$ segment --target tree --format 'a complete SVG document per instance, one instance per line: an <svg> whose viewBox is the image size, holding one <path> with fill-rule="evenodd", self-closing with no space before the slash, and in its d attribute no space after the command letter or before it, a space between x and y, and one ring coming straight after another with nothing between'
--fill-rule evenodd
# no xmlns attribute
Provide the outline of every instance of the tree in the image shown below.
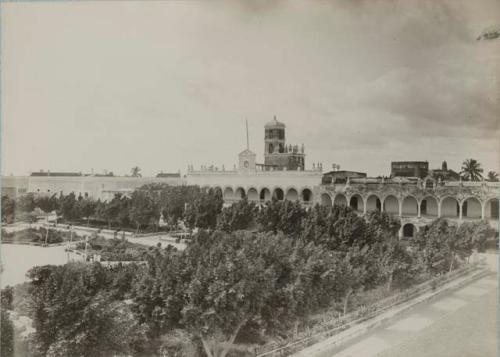
<svg viewBox="0 0 500 357"><path fill-rule="evenodd" d="M192 201L186 204L185 219L188 226L192 229L196 227L203 229L215 229L217 222L217 217L222 210L223 202L222 196L218 193L213 191L201 191Z"/></svg>
<svg viewBox="0 0 500 357"><path fill-rule="evenodd" d="M14 220L15 213L16 207L16 201L8 196L6 195L5 195L1 197L1 206L2 222L4 222L8 224L12 223Z"/></svg>
<svg viewBox="0 0 500 357"><path fill-rule="evenodd" d="M401 227L401 223L399 219L395 217L384 212L372 212L368 215L367 224L368 222L366 234L367 238L374 242L378 242L397 239L399 231Z"/></svg>
<svg viewBox="0 0 500 357"><path fill-rule="evenodd" d="M108 202L101 203L97 210L99 216L106 221L108 225L108 229L112 228L110 223L118 221L118 217L123 206L121 201L122 195L118 193L114 195L112 200Z"/></svg>
<svg viewBox="0 0 500 357"><path fill-rule="evenodd" d="M48 266L36 267L29 271L28 275L32 280L31 292L33 315L33 323L36 330L34 340L36 351L42 355L53 356L97 356L124 355L130 352L129 342L142 332L125 303L111 300L105 292L112 279L111 273L99 264L68 263L62 266Z"/></svg>
<svg viewBox="0 0 500 357"><path fill-rule="evenodd" d="M43 195L36 197L35 202L36 207L40 208L44 213L48 214L52 212L58 208L58 200L56 195L55 194L51 196Z"/></svg>
<svg viewBox="0 0 500 357"><path fill-rule="evenodd" d="M135 335L142 333L127 305L122 302L111 302L104 294L100 293L93 297L88 304L84 307L82 311L78 311L81 317L77 324L72 325L67 331L57 338L55 342L51 344L47 352L47 357L84 356L90 356L103 357L121 355L130 355L131 349L128 343L134 338L138 338Z"/></svg>
<svg viewBox="0 0 500 357"><path fill-rule="evenodd" d="M28 193L17 198L16 203L16 208L17 212L15 213L31 213L35 208L35 197L33 193Z"/></svg>
<svg viewBox="0 0 500 357"><path fill-rule="evenodd" d="M0 309L0 329L1 327L0 336L0 355L4 357L14 357L14 340L15 336L14 331L14 326L10 318L10 312L6 308L2 307Z"/></svg>
<svg viewBox="0 0 500 357"><path fill-rule="evenodd" d="M80 200L77 202L78 210L79 214L83 217L81 218L86 218L87 222L87 225L89 225L90 218L95 215L97 207L97 202L89 198L85 199Z"/></svg>
<svg viewBox="0 0 500 357"><path fill-rule="evenodd" d="M72 220L79 219L80 215L78 210L77 201L76 195L72 192L65 196L61 195L59 199L60 204L59 205L57 214L62 216L66 220L70 221Z"/></svg>
<svg viewBox="0 0 500 357"><path fill-rule="evenodd" d="M188 203L192 203L201 193L199 186L171 186L167 184L159 183L152 183L140 187L139 190L146 191L150 193L157 203L160 208L162 216L168 223L170 227L175 229L178 223L178 221L184 218L185 208Z"/></svg>
<svg viewBox="0 0 500 357"><path fill-rule="evenodd" d="M142 177L141 172L140 174L141 170L138 166L134 166L133 168L132 166L131 172L131 176L134 177Z"/></svg>
<svg viewBox="0 0 500 357"><path fill-rule="evenodd" d="M340 258L334 268L336 269L335 276L335 284L338 294L343 296L343 314L347 314L348 305L350 296L359 289L363 288L365 280L366 270L365 261L364 257L366 256L368 249L366 245L362 250L357 247L352 247L344 256L340 255Z"/></svg>
<svg viewBox="0 0 500 357"><path fill-rule="evenodd" d="M221 212L218 217L217 224L217 229L228 232L239 230L248 229L251 225L254 220L254 218L257 208L254 202L249 202L246 198L233 204L229 207L223 208Z"/></svg>
<svg viewBox="0 0 500 357"><path fill-rule="evenodd" d="M420 267L414 255L402 244L397 240L391 240L380 245L380 252L378 252L378 259L374 260L378 267L379 275L385 279L387 288L389 291L394 286L397 288L410 286L414 281L420 272Z"/></svg>
<svg viewBox="0 0 500 357"><path fill-rule="evenodd" d="M494 171L489 171L487 175L487 181L494 182L498 182L499 180L498 173Z"/></svg>
<svg viewBox="0 0 500 357"><path fill-rule="evenodd" d="M306 215L306 211L298 201L279 201L274 199L267 203L260 211L257 218L257 221L260 225L261 231L268 232L270 231L276 233L280 231L286 234L296 236L300 234L302 221Z"/></svg>
<svg viewBox="0 0 500 357"><path fill-rule="evenodd" d="M311 241L323 246L329 250L336 250L347 251L351 246L355 245L362 246L378 239L374 233L379 231L375 228L369 233L368 228L369 224L349 207L341 207L337 206L328 208L317 206L307 213L302 224L302 238L307 242ZM378 229L384 232L385 226Z"/></svg>
<svg viewBox="0 0 500 357"><path fill-rule="evenodd" d="M481 249L484 245L488 237L494 234L492 229L484 222L466 222L458 227L449 225L445 219L437 219L428 226L424 227L417 235L416 239L412 240L412 245L418 249L422 255L423 260L428 272L434 274L447 272L452 270L460 260L464 260L471 255L473 249Z"/></svg>
<svg viewBox="0 0 500 357"><path fill-rule="evenodd" d="M463 162L461 170L461 174L463 179L467 181L479 181L483 178L482 174L483 172L483 168L482 170L481 165L477 160L473 159L468 159Z"/></svg>
<svg viewBox="0 0 500 357"><path fill-rule="evenodd" d="M132 193L130 203L129 217L131 221L135 223L136 227L136 233L138 233L141 226L148 225L152 225L157 227L160 214L159 209L157 203L152 196L148 192L141 190L137 190Z"/></svg>
<svg viewBox="0 0 500 357"><path fill-rule="evenodd" d="M256 245L254 247L252 236L249 232L240 231L232 234L214 233L211 238L212 244L209 254L204 254L198 257L197 267L186 290L187 302L182 311L183 321L191 332L200 338L206 354L210 357L215 356L223 357L227 355L241 328L250 320L258 320L261 309L265 306L266 298L272 293L273 289L271 276L264 270L263 265L255 256Z"/></svg>

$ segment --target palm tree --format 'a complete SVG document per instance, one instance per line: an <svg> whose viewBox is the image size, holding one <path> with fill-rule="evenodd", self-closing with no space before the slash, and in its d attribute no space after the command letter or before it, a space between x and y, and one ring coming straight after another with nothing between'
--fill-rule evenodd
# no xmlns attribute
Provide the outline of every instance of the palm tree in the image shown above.
<svg viewBox="0 0 500 357"><path fill-rule="evenodd" d="M494 182L498 182L499 180L498 173L494 171L489 171L487 175L487 181Z"/></svg>
<svg viewBox="0 0 500 357"><path fill-rule="evenodd" d="M461 170L461 174L463 179L467 181L479 181L483 178L482 174L483 172L483 168L482 170L481 165L477 160L473 159L468 159L463 162Z"/></svg>
<svg viewBox="0 0 500 357"><path fill-rule="evenodd" d="M140 173L141 169L137 166L136 166L131 169L131 176L134 177L142 177L142 175Z"/></svg>

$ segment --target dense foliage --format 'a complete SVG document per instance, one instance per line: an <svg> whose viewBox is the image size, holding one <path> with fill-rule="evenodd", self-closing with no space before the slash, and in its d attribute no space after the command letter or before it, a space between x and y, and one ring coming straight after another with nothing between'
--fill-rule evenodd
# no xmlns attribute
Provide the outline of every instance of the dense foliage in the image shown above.
<svg viewBox="0 0 500 357"><path fill-rule="evenodd" d="M191 228L207 228L214 229L217 223L217 217L222 209L223 201L221 192L213 190L203 190L196 186L171 186L164 184L148 184L134 191L129 197L117 193L110 201L95 200L71 193L67 195L35 195L31 193L21 196L17 200L13 200L6 196L2 196L2 221L11 223L17 220L34 221L39 211L39 215L55 211L64 222L82 224L92 224L102 227L112 228L157 231L159 227L159 220L162 215L168 229L176 229L181 220L186 221Z"/></svg>
<svg viewBox="0 0 500 357"><path fill-rule="evenodd" d="M144 217L131 214L119 216L125 207L144 207L144 211L167 212L171 224L176 225L181 218L191 227L200 228L182 252L170 247L163 249L156 247L140 251L140 258L148 264L119 266L109 269L97 263L38 267L30 271L31 316L36 330L33 340L33 355L62 356L74 355L87 356L124 355L151 356L166 355L189 356L202 355L222 357L236 352L231 350L236 343L262 343L272 338L287 338L295 328L306 325L310 316L329 309L343 315L355 308L356 297L375 289L402 289L435 275L447 272L467 260L473 249L481 249L492 232L485 223L463 223L459 228L439 219L421 231L413 241L405 242L396 238L401 223L392 216L378 212L362 217L348 207L325 208L320 205L305 210L299 203L273 201L260 208L245 200L223 209L220 192L199 190L182 198L182 189L151 186L129 199L118 196L107 204L98 203L97 207L112 213L113 219L141 226L148 225ZM93 239L89 248L103 253L111 252L123 261L131 247L121 239L107 240ZM168 197L174 197L170 206Z"/></svg>
<svg viewBox="0 0 500 357"><path fill-rule="evenodd" d="M120 274L114 274L98 264L71 263L63 266L48 266L33 268L28 275L32 280L32 315L36 332L33 355L50 356L106 356L120 354L127 354L130 350L131 341L135 341L141 334L141 330L130 311L129 306L122 300L116 299L123 296L120 292Z"/></svg>

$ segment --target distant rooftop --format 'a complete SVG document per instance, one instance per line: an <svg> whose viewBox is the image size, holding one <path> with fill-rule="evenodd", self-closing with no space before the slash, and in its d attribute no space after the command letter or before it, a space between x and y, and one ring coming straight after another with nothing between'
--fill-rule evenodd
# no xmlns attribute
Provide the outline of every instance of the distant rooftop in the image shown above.
<svg viewBox="0 0 500 357"><path fill-rule="evenodd" d="M81 172L54 172L46 171L48 172L41 171L39 172L33 172L29 175L32 176L55 176L68 177L83 176Z"/></svg>
<svg viewBox="0 0 500 357"><path fill-rule="evenodd" d="M179 173L165 173L161 172L156 175L157 178L180 178L181 176L182 175L178 172Z"/></svg>

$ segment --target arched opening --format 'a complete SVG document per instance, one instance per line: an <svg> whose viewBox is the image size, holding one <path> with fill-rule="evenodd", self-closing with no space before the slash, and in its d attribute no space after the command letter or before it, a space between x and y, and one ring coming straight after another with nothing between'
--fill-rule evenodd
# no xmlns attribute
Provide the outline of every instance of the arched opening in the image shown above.
<svg viewBox="0 0 500 357"><path fill-rule="evenodd" d="M311 202L312 200L312 192L311 190L306 188L302 190L302 198L303 202Z"/></svg>
<svg viewBox="0 0 500 357"><path fill-rule="evenodd" d="M405 216L417 216L418 214L418 204L417 200L413 197L412 196L408 196L403 199L402 208L402 215Z"/></svg>
<svg viewBox="0 0 500 357"><path fill-rule="evenodd" d="M455 218L459 217L459 204L458 202L455 198L451 197L445 197L441 202L441 215L442 217Z"/></svg>
<svg viewBox="0 0 500 357"><path fill-rule="evenodd" d="M485 218L487 219L494 220L498 220L499 218L499 200L495 198L493 198L488 200L485 204Z"/></svg>
<svg viewBox="0 0 500 357"><path fill-rule="evenodd" d="M420 206L420 210L421 216L426 217L437 217L438 215L438 204L437 199L431 196L427 196L421 201Z"/></svg>
<svg viewBox="0 0 500 357"><path fill-rule="evenodd" d="M293 201L295 201L299 199L298 193L296 189L292 188L291 188L287 190L286 195L286 200Z"/></svg>
<svg viewBox="0 0 500 357"><path fill-rule="evenodd" d="M258 201L259 199L259 195L256 189L252 187L248 190L247 195L249 201Z"/></svg>
<svg viewBox="0 0 500 357"><path fill-rule="evenodd" d="M262 188L260 192L260 200L263 201L267 201L271 200L271 193L269 189L267 188Z"/></svg>
<svg viewBox="0 0 500 357"><path fill-rule="evenodd" d="M482 216L482 207L480 201L476 198L472 197L468 197L462 204L462 218L480 219Z"/></svg>
<svg viewBox="0 0 500 357"><path fill-rule="evenodd" d="M403 224L402 230L403 230L402 234L403 238L415 238L417 230L415 226L413 224L409 223L408 223L404 225Z"/></svg>
<svg viewBox="0 0 500 357"><path fill-rule="evenodd" d="M284 193L282 189L280 188L276 188L273 193L273 198L278 199L276 200L280 201L284 199Z"/></svg>
<svg viewBox="0 0 500 357"><path fill-rule="evenodd" d="M364 208L363 204L363 200L361 196L358 194L356 194L351 197L349 205L352 209L357 211L359 212L363 212Z"/></svg>
<svg viewBox="0 0 500 357"><path fill-rule="evenodd" d="M384 205L384 212L395 215L399 215L399 204L398 200L395 196L392 195L388 196L384 199L383 207Z"/></svg>
<svg viewBox="0 0 500 357"><path fill-rule="evenodd" d="M370 195L367 199L366 206L366 211L369 212L381 211L381 201L378 196L374 195Z"/></svg>
<svg viewBox="0 0 500 357"><path fill-rule="evenodd" d="M234 198L234 192L232 188L230 187L226 187L224 190L223 196L224 200L230 200Z"/></svg>
<svg viewBox="0 0 500 357"><path fill-rule="evenodd" d="M341 194L337 194L334 199L334 205L337 206L347 206L347 199L345 195Z"/></svg>
<svg viewBox="0 0 500 357"><path fill-rule="evenodd" d="M324 206L331 207L332 205L332 200L330 195L326 193L323 193L321 196L321 204Z"/></svg>
<svg viewBox="0 0 500 357"><path fill-rule="evenodd" d="M214 194L219 196L221 197L223 196L223 192L221 188L222 187L217 186L213 188L213 190Z"/></svg>
<svg viewBox="0 0 500 357"><path fill-rule="evenodd" d="M235 192L235 199L240 200L240 199L244 199L246 196L244 189L240 187L238 187Z"/></svg>

